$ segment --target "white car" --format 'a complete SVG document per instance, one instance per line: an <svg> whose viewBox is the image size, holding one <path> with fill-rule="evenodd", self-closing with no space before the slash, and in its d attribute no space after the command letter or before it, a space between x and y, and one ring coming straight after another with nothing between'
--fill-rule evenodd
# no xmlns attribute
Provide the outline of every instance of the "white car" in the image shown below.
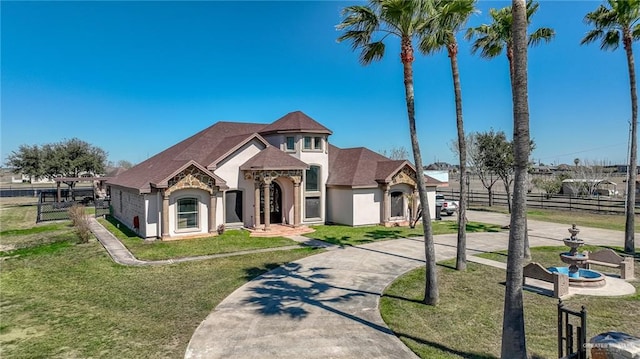
<svg viewBox="0 0 640 359"><path fill-rule="evenodd" d="M458 209L458 203L459 202L455 201L446 200L444 195L438 194L436 194L436 206L440 206L441 208L441 213L444 213L449 216L453 215Z"/></svg>

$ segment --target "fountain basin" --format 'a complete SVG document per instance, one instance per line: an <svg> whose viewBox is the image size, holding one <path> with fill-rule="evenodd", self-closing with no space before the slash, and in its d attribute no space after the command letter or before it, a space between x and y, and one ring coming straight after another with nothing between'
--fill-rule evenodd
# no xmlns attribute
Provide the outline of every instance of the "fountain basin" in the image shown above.
<svg viewBox="0 0 640 359"><path fill-rule="evenodd" d="M575 287L601 287L606 284L604 275L598 272L593 270L579 268L577 272L573 273L570 272L569 267L550 267L546 268L551 272L556 272L565 275L569 276L569 285Z"/></svg>
<svg viewBox="0 0 640 359"><path fill-rule="evenodd" d="M589 259L587 255L579 253L573 254L570 253L572 252L562 252L564 253L560 253L560 259L565 263L571 265L576 265L580 267L584 266Z"/></svg>

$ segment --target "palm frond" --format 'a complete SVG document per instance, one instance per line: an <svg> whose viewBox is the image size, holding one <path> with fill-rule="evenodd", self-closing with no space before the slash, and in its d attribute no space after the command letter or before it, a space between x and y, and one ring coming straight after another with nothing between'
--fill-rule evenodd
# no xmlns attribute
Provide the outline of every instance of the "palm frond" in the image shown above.
<svg viewBox="0 0 640 359"><path fill-rule="evenodd" d="M547 43L551 41L555 36L555 31L550 28L539 28L529 35L528 44L530 46L536 46L543 41Z"/></svg>
<svg viewBox="0 0 640 359"><path fill-rule="evenodd" d="M631 30L632 37L634 41L639 40L640 40L640 24L635 24Z"/></svg>
<svg viewBox="0 0 640 359"><path fill-rule="evenodd" d="M603 50L612 50L612 51L618 48L620 43L620 32L616 30L610 30L605 33L602 39L602 40L600 48Z"/></svg>
<svg viewBox="0 0 640 359"><path fill-rule="evenodd" d="M582 45L591 43L595 41L604 37L604 31L600 29L596 29L589 31L581 41L580 44Z"/></svg>
<svg viewBox="0 0 640 359"><path fill-rule="evenodd" d="M362 51L360 55L359 60L362 65L367 65L374 61L377 61L383 58L385 51L385 44L381 41L370 43L363 46Z"/></svg>

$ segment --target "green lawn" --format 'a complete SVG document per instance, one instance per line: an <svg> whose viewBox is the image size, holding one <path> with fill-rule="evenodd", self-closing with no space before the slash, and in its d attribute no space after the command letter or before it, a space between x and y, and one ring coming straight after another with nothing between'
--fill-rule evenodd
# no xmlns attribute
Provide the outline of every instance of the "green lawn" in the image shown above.
<svg viewBox="0 0 640 359"><path fill-rule="evenodd" d="M228 230L223 234L218 236L170 241L145 241L139 237L125 226L120 224L117 228L118 221L110 216L105 219L99 219L99 222L115 235L133 253L136 258L143 260L156 260L194 256L235 252L239 251L296 245L299 243L283 237L263 238L249 237L249 232L242 230Z"/></svg>
<svg viewBox="0 0 640 359"><path fill-rule="evenodd" d="M424 295L424 266L399 278L389 286L380 302L380 309L384 320L400 339L422 358L494 358L499 356L504 292L505 271L500 269L469 262L466 273L453 270L454 260L449 260L438 266L440 301L437 307L431 307L420 303ZM614 330L638 335L640 329L640 291L633 296L619 297L574 296L566 302L569 307L577 311L584 304L588 312L588 338L605 331ZM557 299L524 291L524 299L527 339L530 355L545 358L557 358ZM533 259L545 265L560 265L558 254L567 247L532 248ZM636 276L640 276L640 262L635 268ZM636 281L633 286L640 290L640 281ZM503 254L495 257L506 258Z"/></svg>
<svg viewBox="0 0 640 359"><path fill-rule="evenodd" d="M50 243L64 241L73 236L73 230L70 225L70 221L64 221L44 222L36 224L37 206L33 203L37 199L29 198L3 198L0 202L0 253L17 249L30 247Z"/></svg>
<svg viewBox="0 0 640 359"><path fill-rule="evenodd" d="M16 258L3 261L0 276L0 310L2 319L0 325L0 357L5 358L85 358L94 357L117 358L182 358L190 337L199 324L220 301L241 285L258 275L283 264L317 252L310 248L264 253L162 266L128 267L115 264L95 240L87 244L73 245L48 244Z"/></svg>
<svg viewBox="0 0 640 359"><path fill-rule="evenodd" d="M564 224L569 223L574 223L580 226L597 228L624 231L625 229L625 216L622 214L612 214L594 213L586 211L566 211L539 209L529 209L527 212L528 219ZM472 210L489 211L508 214L506 207L496 206L490 207L484 206L482 207L473 207ZM640 216L636 215L635 224L636 232L640 230Z"/></svg>
<svg viewBox="0 0 640 359"><path fill-rule="evenodd" d="M422 225L420 225L413 229L406 227L394 227L372 226L353 227L341 225L320 225L311 227L317 231L304 235L308 237L321 240L338 245L358 245L379 240L383 240L423 236ZM453 233L457 233L457 221L432 221L434 235ZM467 224L467 232L496 232L501 230L499 226L495 225L473 222Z"/></svg>

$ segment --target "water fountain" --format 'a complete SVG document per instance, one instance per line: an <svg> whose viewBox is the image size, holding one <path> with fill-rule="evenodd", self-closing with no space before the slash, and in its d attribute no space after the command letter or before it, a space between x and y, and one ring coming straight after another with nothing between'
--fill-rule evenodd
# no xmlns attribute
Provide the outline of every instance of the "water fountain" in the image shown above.
<svg viewBox="0 0 640 359"><path fill-rule="evenodd" d="M571 234L570 238L564 238L564 243L570 248L569 252L560 253L560 258L562 262L568 264L568 267L554 267L548 268L549 271L564 274L569 277L569 285L577 287L600 287L605 285L605 276L597 271L586 269L584 268L589 260L588 252L579 253L578 249L585 244L583 240L576 237L580 231L574 223L568 230Z"/></svg>

